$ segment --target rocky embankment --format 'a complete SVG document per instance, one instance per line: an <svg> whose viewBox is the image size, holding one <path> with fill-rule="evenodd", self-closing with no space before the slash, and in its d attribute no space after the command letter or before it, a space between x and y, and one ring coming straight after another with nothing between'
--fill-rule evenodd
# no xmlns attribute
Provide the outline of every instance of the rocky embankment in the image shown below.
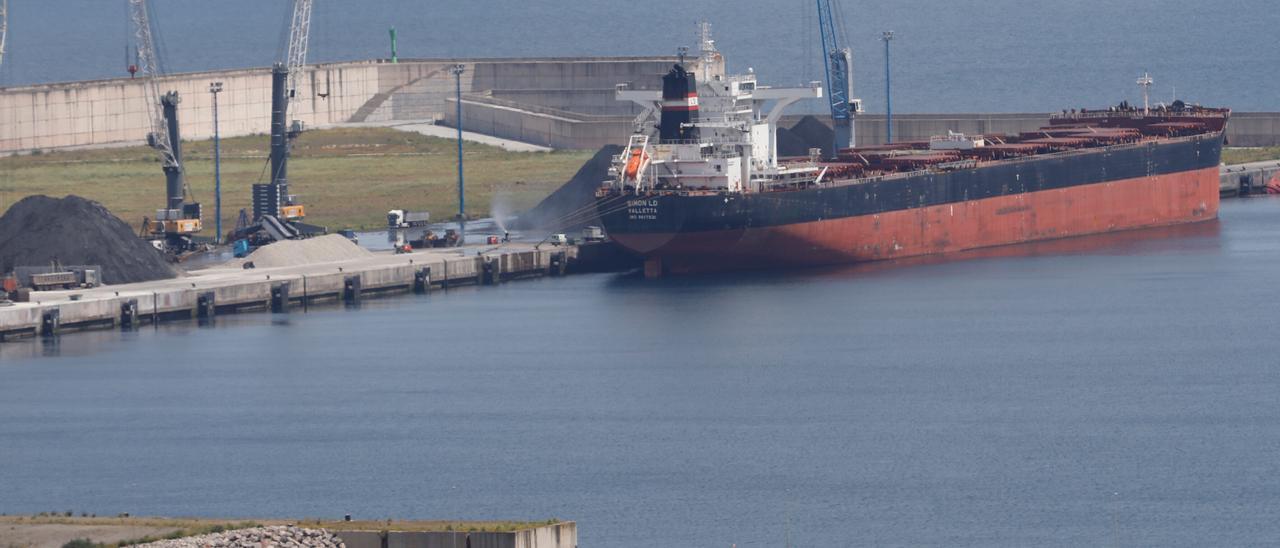
<svg viewBox="0 0 1280 548"><path fill-rule="evenodd" d="M335 535L327 531L315 529L308 529L291 526L272 526L237 530L186 538L154 542L138 546L149 548L345 548L344 543Z"/></svg>

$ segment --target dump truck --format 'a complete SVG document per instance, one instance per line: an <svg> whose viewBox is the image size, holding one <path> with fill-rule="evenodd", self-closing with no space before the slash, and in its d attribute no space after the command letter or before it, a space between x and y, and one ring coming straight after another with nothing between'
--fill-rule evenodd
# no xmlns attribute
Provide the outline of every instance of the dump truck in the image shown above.
<svg viewBox="0 0 1280 548"><path fill-rule="evenodd" d="M430 216L429 212L423 211L411 211L398 209L388 211L387 217L389 229L420 227L428 225L430 221Z"/></svg>

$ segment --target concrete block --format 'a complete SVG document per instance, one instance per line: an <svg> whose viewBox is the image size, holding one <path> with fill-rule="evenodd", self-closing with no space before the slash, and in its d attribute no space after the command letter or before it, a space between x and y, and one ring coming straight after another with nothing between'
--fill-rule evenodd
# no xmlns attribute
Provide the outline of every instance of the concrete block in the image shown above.
<svg viewBox="0 0 1280 548"><path fill-rule="evenodd" d="M345 280L345 274L341 273L310 275L303 277L302 294L308 298L312 298L320 296L335 295L341 296Z"/></svg>
<svg viewBox="0 0 1280 548"><path fill-rule="evenodd" d="M27 305L15 305L15 306L0 308L0 331L13 331L32 328L37 326L40 320L41 314L41 308Z"/></svg>
<svg viewBox="0 0 1280 548"><path fill-rule="evenodd" d="M253 304L264 303L269 299L272 282L263 277L261 283L243 283L213 288L215 302L220 306Z"/></svg>
<svg viewBox="0 0 1280 548"><path fill-rule="evenodd" d="M474 532L470 534L470 548L517 548L518 544L516 543L517 533L481 532Z"/></svg>
<svg viewBox="0 0 1280 548"><path fill-rule="evenodd" d="M463 532L390 532L388 536L387 548L468 548L467 540L469 533Z"/></svg>
<svg viewBox="0 0 1280 548"><path fill-rule="evenodd" d="M343 542L347 548L383 548L383 538L381 532L373 531L339 531L335 533Z"/></svg>

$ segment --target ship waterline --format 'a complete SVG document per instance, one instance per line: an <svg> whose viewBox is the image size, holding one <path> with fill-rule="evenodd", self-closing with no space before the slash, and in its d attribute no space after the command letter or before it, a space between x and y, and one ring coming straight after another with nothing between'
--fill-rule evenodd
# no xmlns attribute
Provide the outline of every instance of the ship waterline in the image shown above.
<svg viewBox="0 0 1280 548"><path fill-rule="evenodd" d="M646 275L681 274L735 270L828 265L956 252L972 249L1195 222L1216 219L1219 204L1217 168L1204 168L1194 171L1121 180L857 216L769 226L679 232L610 232L618 243L646 257Z"/></svg>

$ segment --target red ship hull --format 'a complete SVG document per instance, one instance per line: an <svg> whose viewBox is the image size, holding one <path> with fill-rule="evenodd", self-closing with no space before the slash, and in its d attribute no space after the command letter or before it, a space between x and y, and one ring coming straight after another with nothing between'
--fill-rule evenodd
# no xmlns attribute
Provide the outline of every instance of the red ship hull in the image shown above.
<svg viewBox="0 0 1280 548"><path fill-rule="evenodd" d="M661 233L612 233L612 237L626 247L646 256L646 276L731 270L825 265L920 256L1011 244L1186 223L1216 219L1219 206L1219 172L1215 167L1209 168L901 210L875 214L742 229Z"/></svg>

